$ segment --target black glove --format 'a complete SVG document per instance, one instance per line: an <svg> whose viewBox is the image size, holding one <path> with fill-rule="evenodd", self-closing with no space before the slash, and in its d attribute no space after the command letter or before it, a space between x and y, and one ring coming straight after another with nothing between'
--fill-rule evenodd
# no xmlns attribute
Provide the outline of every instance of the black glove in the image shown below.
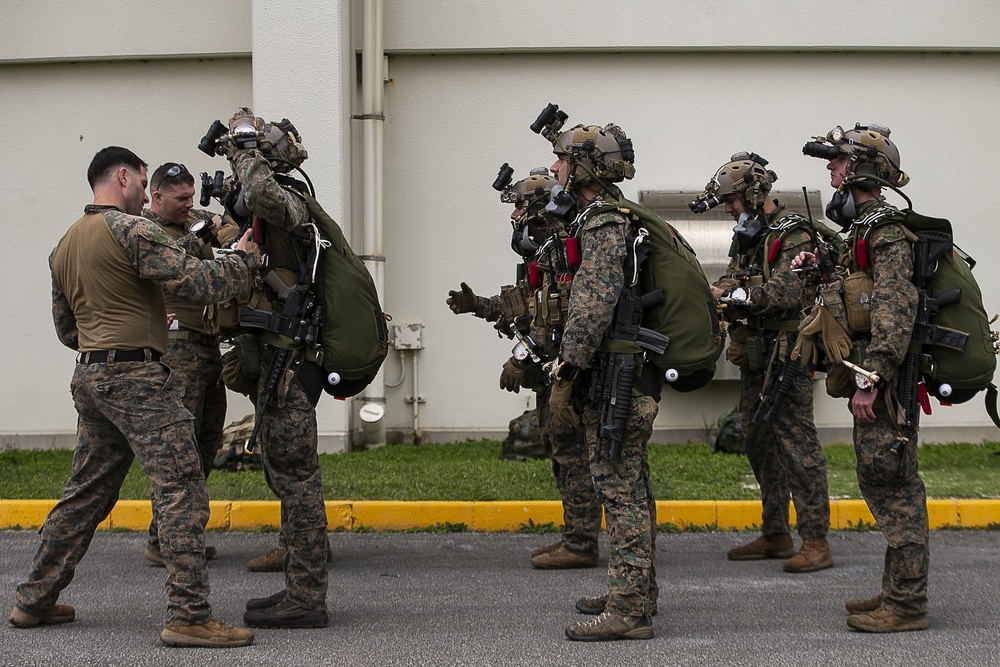
<svg viewBox="0 0 1000 667"><path fill-rule="evenodd" d="M477 304L478 297L466 283L460 283L461 291L449 291L449 298L445 301L454 314L474 312Z"/></svg>

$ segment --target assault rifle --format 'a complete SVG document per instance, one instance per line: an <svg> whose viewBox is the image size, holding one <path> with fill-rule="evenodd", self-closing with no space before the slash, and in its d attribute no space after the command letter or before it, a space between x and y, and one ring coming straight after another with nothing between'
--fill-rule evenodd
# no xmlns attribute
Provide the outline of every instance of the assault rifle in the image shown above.
<svg viewBox="0 0 1000 667"><path fill-rule="evenodd" d="M299 284L290 289L284 286L283 305L280 312L274 311L243 309L240 315L240 324L244 329L268 332L288 341L289 346L276 346L273 359L266 373L263 387L256 400L254 428L245 446L245 452L252 452L262 424L264 414L274 401L283 377L289 373L294 377L297 350L305 346L315 347L324 314L323 307L318 304L310 286Z"/></svg>
<svg viewBox="0 0 1000 667"><path fill-rule="evenodd" d="M631 409L631 397L636 367L635 352L601 352L605 356L592 386L591 400L599 406L600 416L597 437L597 455L599 459L604 441L611 441L607 448L609 460L620 459L626 423ZM663 292L659 289L641 296L636 295L631 286L626 286L622 291L614 310L613 318L605 337L614 348L614 341L630 342L642 349L662 354L669 343L669 338L661 333L641 326L642 313L644 308L665 302Z"/></svg>
<svg viewBox="0 0 1000 667"><path fill-rule="evenodd" d="M762 393L760 402L754 414L753 421L757 421L763 411L763 419L765 423L771 423L785 398L790 391L800 368L801 359L791 359L791 353L793 346L793 340L789 334L788 347L788 357L782 362L779 371L772 374L768 387Z"/></svg>

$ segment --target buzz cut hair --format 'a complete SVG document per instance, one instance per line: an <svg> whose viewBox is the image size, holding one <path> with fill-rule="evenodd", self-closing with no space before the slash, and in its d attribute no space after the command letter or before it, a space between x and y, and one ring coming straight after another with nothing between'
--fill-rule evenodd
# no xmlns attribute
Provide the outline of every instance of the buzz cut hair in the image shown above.
<svg viewBox="0 0 1000 667"><path fill-rule="evenodd" d="M109 146L97 152L92 160L88 169L87 178L92 189L117 169L124 166L136 172L148 166L136 154L125 148L117 146Z"/></svg>

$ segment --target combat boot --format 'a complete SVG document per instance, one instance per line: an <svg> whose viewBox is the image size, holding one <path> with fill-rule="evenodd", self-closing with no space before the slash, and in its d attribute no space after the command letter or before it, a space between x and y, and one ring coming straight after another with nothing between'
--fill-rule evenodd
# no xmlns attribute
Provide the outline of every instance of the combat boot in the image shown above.
<svg viewBox="0 0 1000 667"><path fill-rule="evenodd" d="M22 610L15 606L10 615L9 619L9 623L15 627L24 629L31 628L41 625L47 625L67 623L72 622L75 618L75 612L74 608L68 605L56 604L51 608L40 614L35 614Z"/></svg>
<svg viewBox="0 0 1000 667"><path fill-rule="evenodd" d="M248 626L258 628L320 628L328 626L328 615L326 610L313 610L307 609L286 598L274 605L266 608L249 610L244 614L243 620Z"/></svg>
<svg viewBox="0 0 1000 667"><path fill-rule="evenodd" d="M248 561L246 566L249 572L283 572L284 557L287 551L286 547L274 547L264 554ZM332 548L328 544L327 562L333 562Z"/></svg>
<svg viewBox="0 0 1000 667"><path fill-rule="evenodd" d="M589 568L597 565L598 554L579 554L566 548L564 544L560 544L559 546L550 551L545 552L531 558L531 564L533 568L546 570L551 569Z"/></svg>
<svg viewBox="0 0 1000 667"><path fill-rule="evenodd" d="M897 614L889 608L883 606L874 610L850 615L847 619L848 626L860 631L872 633L886 633L910 631L917 631L927 629L928 625L926 614L903 616Z"/></svg>
<svg viewBox="0 0 1000 667"><path fill-rule="evenodd" d="M211 618L203 624L187 626L165 626L161 632L160 638L163 643L171 646L182 647L229 648L247 646L253 643L254 637L253 633L247 630L230 626Z"/></svg>
<svg viewBox="0 0 1000 667"><path fill-rule="evenodd" d="M786 559L792 557L796 552L791 536L787 532L769 535L762 535L752 542L729 550L727 554L728 559L737 561L750 560L757 560L769 558L781 558Z"/></svg>
<svg viewBox="0 0 1000 667"><path fill-rule="evenodd" d="M872 598L866 599L848 599L845 605L846 609L849 614L860 614L866 612L870 612L880 608L882 603L882 595L880 594Z"/></svg>
<svg viewBox="0 0 1000 667"><path fill-rule="evenodd" d="M548 552L556 550L564 544L564 540L560 540L556 542L536 549L531 552L530 557L534 558Z"/></svg>
<svg viewBox="0 0 1000 667"><path fill-rule="evenodd" d="M650 616L621 616L609 612L605 612L592 619L576 623L566 628L565 633L570 640L579 641L605 641L621 639L651 639L654 634Z"/></svg>
<svg viewBox="0 0 1000 667"><path fill-rule="evenodd" d="M286 590L283 590L269 596L260 598L254 598L247 601L246 606L247 611L253 610L266 609L275 605L284 600L286 595Z"/></svg>
<svg viewBox="0 0 1000 667"><path fill-rule="evenodd" d="M791 573L803 573L819 571L832 567L834 563L828 541L825 537L804 537L802 547L797 554L785 561L783 571Z"/></svg>
<svg viewBox="0 0 1000 667"><path fill-rule="evenodd" d="M159 567L165 567L165 565L159 545L148 544L144 553L144 558ZM211 560L217 555L217 549L213 546L206 546L205 552L206 556L206 560Z"/></svg>
<svg viewBox="0 0 1000 667"><path fill-rule="evenodd" d="M271 549L264 554L248 561L246 566L248 571L253 572L282 572L283 568L284 558L288 549L281 547L276 547Z"/></svg>
<svg viewBox="0 0 1000 667"><path fill-rule="evenodd" d="M594 597L585 597L580 599L575 603L575 607L578 612L583 614L596 615L603 613L607 605L610 595L606 593L602 595ZM653 601L650 616L657 615L656 601Z"/></svg>
<svg viewBox="0 0 1000 667"><path fill-rule="evenodd" d="M593 597L585 597L580 599L575 603L575 607L578 612L583 614L596 615L602 614L605 610L609 599L609 594L606 593L602 595Z"/></svg>

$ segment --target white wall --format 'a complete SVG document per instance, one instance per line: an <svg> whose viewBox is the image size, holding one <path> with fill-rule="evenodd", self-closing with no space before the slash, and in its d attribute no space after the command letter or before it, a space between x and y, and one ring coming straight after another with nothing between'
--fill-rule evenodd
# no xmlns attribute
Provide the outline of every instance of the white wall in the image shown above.
<svg viewBox="0 0 1000 667"><path fill-rule="evenodd" d="M612 14L597 0L511 1L397 0L385 3L385 42L391 81L385 86L385 309L397 322L426 324L420 361L420 425L434 441L500 432L530 399L499 391L496 378L511 345L471 316L455 317L444 306L447 291L464 279L485 296L514 279L506 209L489 186L505 160L522 176L531 167L551 164L550 146L526 129L546 102L556 102L570 114L570 122L619 123L635 142L637 177L623 186L633 198L642 189L699 189L733 151L749 149L767 156L785 188L807 187L831 194L823 162L800 155L803 142L837 124L877 122L890 125L912 183L905 189L921 212L952 218L959 243L980 260L976 273L987 292L987 311L1000 313L999 270L989 200L1000 139L993 130L1000 94L1000 2L802 2L683 3L652 0L616 4ZM301 131L311 155L306 165L325 205L360 247L360 163L357 125L349 116L360 111L353 59L360 46L360 2L226 0L158 5L110 0L74 2L7 1L0 27L0 114L9 124L0 176L5 237L0 256L10 287L0 330L0 445L71 444L76 418L67 389L74 356L54 339L49 310L48 252L91 197L84 175L93 153L110 143L130 147L152 165L179 159L195 172L226 167L194 148L211 121L250 103L264 117L290 117ZM655 437L665 441L697 434L736 400L730 381L689 396L666 393ZM996 437L978 401L971 405L939 410L924 422L925 439ZM319 424L326 449L342 447L356 405L323 399ZM842 437L850 423L845 402L829 400L817 392L817 422L831 437ZM403 385L386 390L389 429L411 425L410 367ZM390 382L400 375L399 357L392 351L384 372ZM242 416L249 406L237 401L230 416Z"/></svg>

